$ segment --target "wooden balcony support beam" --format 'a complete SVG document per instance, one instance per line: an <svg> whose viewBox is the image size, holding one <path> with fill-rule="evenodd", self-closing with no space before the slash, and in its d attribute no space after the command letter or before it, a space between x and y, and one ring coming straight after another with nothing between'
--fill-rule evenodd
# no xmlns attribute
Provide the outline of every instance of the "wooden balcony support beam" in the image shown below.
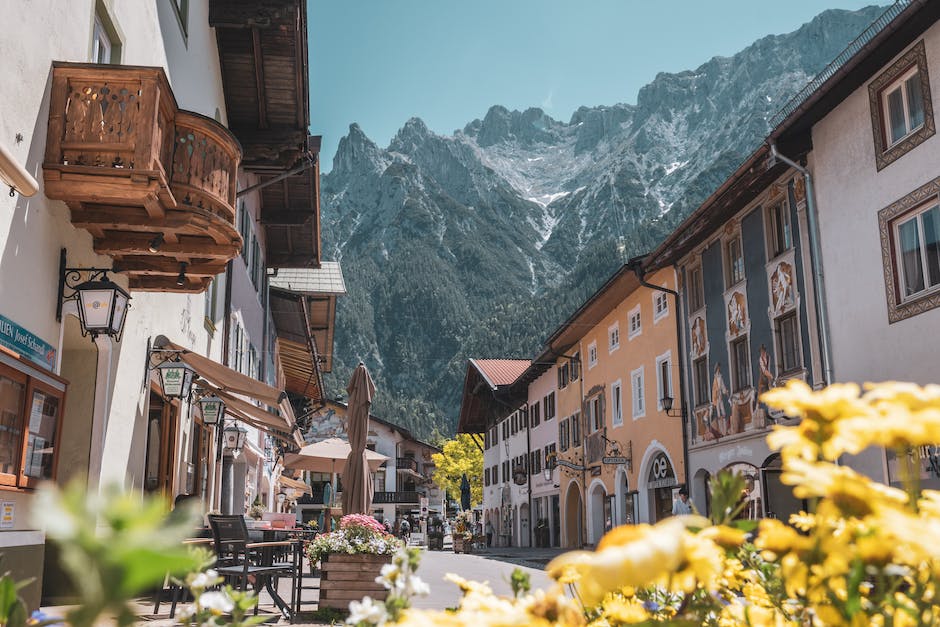
<svg viewBox="0 0 940 627"><path fill-rule="evenodd" d="M149 247L152 237L147 234L125 233L117 235L108 235L103 239L95 239L95 251L99 253L113 256L132 255L144 255L154 257L172 256L189 257L195 257L207 259L219 259L227 261L239 253L240 248L237 244L225 245L219 245L206 238L199 238L204 241L193 241L197 238L187 238L183 242L175 243L165 242L156 253L150 252Z"/></svg>

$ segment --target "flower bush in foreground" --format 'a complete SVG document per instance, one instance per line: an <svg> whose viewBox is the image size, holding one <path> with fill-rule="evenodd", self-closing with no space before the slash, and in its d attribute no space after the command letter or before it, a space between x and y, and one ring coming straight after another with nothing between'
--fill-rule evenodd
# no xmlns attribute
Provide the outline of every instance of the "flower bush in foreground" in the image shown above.
<svg viewBox="0 0 940 627"><path fill-rule="evenodd" d="M341 518L338 530L328 533L319 535L307 544L307 554L312 563L319 561L323 555L331 553L362 554L391 555L404 546L402 541L385 531L384 526L371 516L356 514L350 514Z"/></svg>
<svg viewBox="0 0 940 627"><path fill-rule="evenodd" d="M736 521L743 478L721 473L712 480L711 519L695 515L671 518L654 525L621 526L606 534L595 551L574 551L557 557L546 568L556 583L550 590L498 598L488 586L452 577L465 593L459 607L452 613L406 609L397 616L373 607L355 614L358 624L396 623L405 626L564 625L614 626L660 622L681 625L930 625L940 623L940 492L920 489L918 478L920 446L940 443L940 386L920 387L896 382L860 387L837 384L817 393L798 381L764 394L763 401L803 420L795 426L776 426L767 441L781 452L784 484L792 485L796 496L813 504L810 511L794 515L788 525L778 520ZM884 446L896 451L906 473L904 490L882 485L834 462L843 454L859 452L870 446Z"/></svg>

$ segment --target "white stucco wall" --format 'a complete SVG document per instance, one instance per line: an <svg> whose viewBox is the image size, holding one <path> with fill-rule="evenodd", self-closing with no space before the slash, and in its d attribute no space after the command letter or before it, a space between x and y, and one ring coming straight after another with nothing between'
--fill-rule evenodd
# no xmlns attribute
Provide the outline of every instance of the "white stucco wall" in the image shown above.
<svg viewBox="0 0 940 627"><path fill-rule="evenodd" d="M536 427L530 429L531 451L542 450L542 467L544 470L546 461L544 451L545 446L557 442L558 421L557 417L547 421L542 414L540 424ZM555 391L557 380L555 368L550 368L533 382L529 387L528 400L530 407L537 403L541 404L544 396ZM553 473L551 480L546 480L543 472L532 476L533 498L559 494L560 488L555 485L558 481L558 470ZM544 414L544 406L540 411Z"/></svg>
<svg viewBox="0 0 940 627"><path fill-rule="evenodd" d="M933 343L923 340L934 336L940 322L940 308L889 325L878 218L880 210L940 175L937 156L940 151L940 136L935 135L880 171L876 171L868 89L867 84L852 94L813 128L812 170L815 177L821 241L831 332L834 372L836 381L856 381L907 380L921 383L936 382L940 359ZM934 24L924 36L935 115L940 96L940 25Z"/></svg>
<svg viewBox="0 0 940 627"><path fill-rule="evenodd" d="M111 259L93 254L90 234L72 227L65 203L47 200L42 192L42 161L45 148L52 61L90 62L94 0L42 1L2 0L0 8L5 20L4 36L0 37L0 77L7 88L0 91L0 140L40 183L40 192L31 198L0 196L0 312L58 348L61 354L60 325L55 319L59 248L67 248L69 266L110 267ZM102 483L114 482L136 487L141 486L145 448L147 391L144 379L148 340L161 333L178 343L218 359L221 355L221 332L211 339L202 323L205 295L134 292L122 342L113 348L111 359L111 409L100 446L105 460L101 473ZM105 4L122 40L121 63L165 67L181 106L213 117L217 108L225 115L214 33L207 27L208 0L191 1L190 38L184 46L177 23L162 18L170 3L142 3L130 0L106 0ZM185 414L180 422L178 463L187 461L190 423ZM60 477L86 473L88 468L60 468ZM160 31L162 26L173 26L166 36ZM118 283L127 284L119 274L113 276Z"/></svg>

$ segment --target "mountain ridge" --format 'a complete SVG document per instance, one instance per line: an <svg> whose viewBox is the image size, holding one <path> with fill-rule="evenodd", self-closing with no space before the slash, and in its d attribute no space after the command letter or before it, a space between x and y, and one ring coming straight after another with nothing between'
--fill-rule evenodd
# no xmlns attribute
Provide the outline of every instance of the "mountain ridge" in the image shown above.
<svg viewBox="0 0 940 627"><path fill-rule="evenodd" d="M376 145L354 122L339 143L331 171L322 176L321 203L324 226L324 251L342 262L350 294L339 303L333 373L326 380L334 394L345 386L344 376L361 358L370 366L379 388L375 413L424 435L453 431L467 356L531 358L544 338L628 257L649 251L736 168L766 135L769 117L884 10L875 6L857 11L827 10L791 33L765 36L731 57L713 57L694 70L660 74L637 92L637 102L577 108L567 122L556 120L536 106L518 112L497 104L450 135L434 133L419 117L409 118L384 149Z"/></svg>

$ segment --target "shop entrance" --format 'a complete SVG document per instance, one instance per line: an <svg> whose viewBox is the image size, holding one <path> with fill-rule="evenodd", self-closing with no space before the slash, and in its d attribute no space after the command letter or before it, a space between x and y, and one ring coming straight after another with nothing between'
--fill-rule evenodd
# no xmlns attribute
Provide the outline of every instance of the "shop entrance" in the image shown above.
<svg viewBox="0 0 940 627"><path fill-rule="evenodd" d="M175 455L177 431L176 417L177 411L173 404L167 402L158 394L151 389L149 403L146 461L144 480L144 490L149 493L160 493L170 496L173 490L173 469L175 465Z"/></svg>

